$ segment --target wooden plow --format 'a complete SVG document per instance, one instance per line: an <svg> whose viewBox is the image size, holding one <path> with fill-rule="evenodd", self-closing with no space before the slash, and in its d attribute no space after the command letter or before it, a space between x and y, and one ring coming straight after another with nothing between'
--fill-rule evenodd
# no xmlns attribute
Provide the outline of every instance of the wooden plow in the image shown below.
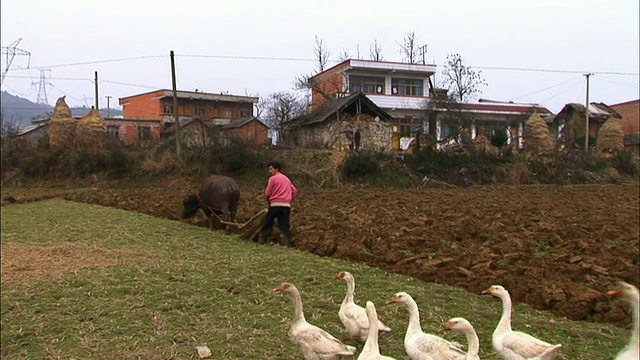
<svg viewBox="0 0 640 360"><path fill-rule="evenodd" d="M268 211L267 207L256 214L252 216L249 220L244 223L225 221L218 217L221 224L226 225L228 229L236 229L235 232L241 232L243 238L250 240L254 240L259 233L262 226L262 220ZM261 221L255 221L259 219Z"/></svg>

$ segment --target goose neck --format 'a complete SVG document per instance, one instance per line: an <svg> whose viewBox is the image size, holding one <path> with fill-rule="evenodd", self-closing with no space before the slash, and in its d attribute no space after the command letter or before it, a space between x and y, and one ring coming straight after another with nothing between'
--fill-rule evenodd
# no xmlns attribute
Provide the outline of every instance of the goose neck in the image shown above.
<svg viewBox="0 0 640 360"><path fill-rule="evenodd" d="M300 320L305 320L303 310L301 297L298 291L296 290L290 292L294 307L294 322L296 322Z"/></svg>
<svg viewBox="0 0 640 360"><path fill-rule="evenodd" d="M349 303L354 302L355 284L355 283L354 279L350 277L345 277L345 281L347 285L347 290L343 303Z"/></svg>
<svg viewBox="0 0 640 360"><path fill-rule="evenodd" d="M507 331L511 331L511 319L512 303L509 294L501 294L500 298L502 302L502 314L498 326L496 330Z"/></svg>
<svg viewBox="0 0 640 360"><path fill-rule="evenodd" d="M468 342L468 346L467 359L477 359L479 352L479 339L475 330L472 329L465 333L466 338Z"/></svg>
<svg viewBox="0 0 640 360"><path fill-rule="evenodd" d="M423 332L422 331L420 323L419 310L417 305L415 301L411 301L406 304L409 312L409 322L407 330L407 335L411 335Z"/></svg>

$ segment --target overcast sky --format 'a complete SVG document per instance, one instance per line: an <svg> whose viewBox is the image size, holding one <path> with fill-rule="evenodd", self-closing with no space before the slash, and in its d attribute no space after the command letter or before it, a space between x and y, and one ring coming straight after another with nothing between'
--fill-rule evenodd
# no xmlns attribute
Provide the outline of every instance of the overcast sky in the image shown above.
<svg viewBox="0 0 640 360"><path fill-rule="evenodd" d="M419 45L427 45L426 62L438 65L437 83L448 53L460 53L467 65L481 72L488 85L483 87L480 97L497 100L538 103L557 113L568 102L584 103L586 95L586 73L595 73L590 78L589 100L613 104L639 98L639 0L443 0L439 1L275 0L186 0L178 1L120 0L102 1L1 0L1 41L3 50L21 37L17 48L31 53L30 57L18 55L14 58L1 89L33 101L38 98L41 69L45 69L47 101L51 104L63 94L70 106L94 105L94 72L98 71L100 107L105 107L109 95L111 108L117 108L118 98L163 88L172 89L169 51L176 52L177 89L265 96L275 92L293 92L292 83L297 76L314 72L314 36L320 38L332 53L330 66L346 51L356 58L358 46L363 59L369 59L369 45L375 41L381 45L384 61L403 61L399 45L407 33L414 32ZM7 58L2 54L2 72L6 70Z"/></svg>

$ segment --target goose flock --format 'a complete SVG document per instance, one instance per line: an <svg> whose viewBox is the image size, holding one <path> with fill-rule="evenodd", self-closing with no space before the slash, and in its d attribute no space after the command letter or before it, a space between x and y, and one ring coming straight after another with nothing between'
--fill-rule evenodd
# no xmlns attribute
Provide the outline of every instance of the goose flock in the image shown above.
<svg viewBox="0 0 640 360"><path fill-rule="evenodd" d="M470 322L464 318L456 317L449 319L441 332L449 330L465 335L467 342L467 351L458 343L449 341L437 335L423 332L421 325L418 305L411 295L405 292L397 292L385 304L402 304L407 308L409 317L403 344L407 355L411 360L479 360L480 347L478 335ZM333 278L345 280L347 287L346 294L338 312L338 316L342 323L349 338L363 345L357 360L393 360L394 358L382 355L378 340L380 335L392 330L378 319L376 308L372 301L367 301L364 308L354 302L355 286L355 277L348 272L342 270ZM502 315L492 336L493 349L501 360L554 359L562 348L561 344L552 344L534 337L526 333L512 330L511 324L512 302L508 291L500 285L493 285L481 293L499 298L502 303ZM298 346L304 358L308 360L337 360L344 357L354 358L358 349L343 342L323 329L306 321L299 291L293 284L285 282L272 290L276 292L285 292L291 297L294 308L294 319L289 331L289 338L294 345ZM617 354L615 360L640 360L640 294L637 287L620 281L616 288L606 293L613 297L618 297L628 302L632 309L633 317L633 329L628 345Z"/></svg>

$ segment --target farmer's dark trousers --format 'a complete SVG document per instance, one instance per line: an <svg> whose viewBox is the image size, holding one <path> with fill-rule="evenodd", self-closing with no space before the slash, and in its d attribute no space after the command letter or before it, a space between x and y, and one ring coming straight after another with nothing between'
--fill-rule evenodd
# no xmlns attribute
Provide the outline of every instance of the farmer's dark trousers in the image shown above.
<svg viewBox="0 0 640 360"><path fill-rule="evenodd" d="M267 236L269 233L274 219L277 219L279 229L281 234L290 240L290 207L282 206L273 206L268 208L261 231L263 235Z"/></svg>

